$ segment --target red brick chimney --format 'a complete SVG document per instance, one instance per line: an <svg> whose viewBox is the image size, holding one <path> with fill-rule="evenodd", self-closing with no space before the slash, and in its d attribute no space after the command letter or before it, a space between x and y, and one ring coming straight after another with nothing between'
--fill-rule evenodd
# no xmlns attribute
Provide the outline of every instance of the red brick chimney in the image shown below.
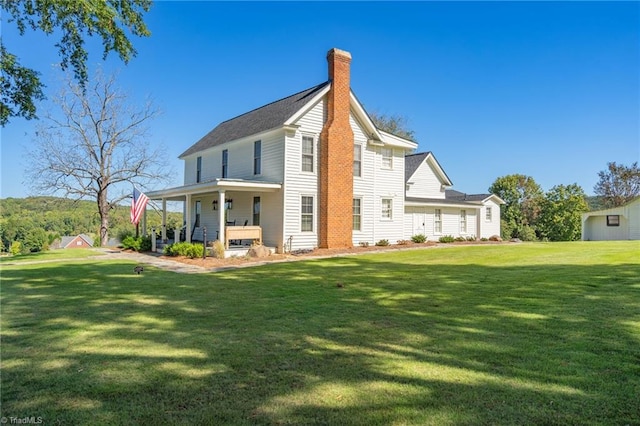
<svg viewBox="0 0 640 426"><path fill-rule="evenodd" d="M334 48L329 51L327 55L329 69L328 74L331 85L327 98L327 118L320 136L320 145L319 190L320 194L319 213L319 248L343 248L352 246L353 188L353 156L354 136L349 122L350 112L350 67L351 53Z"/></svg>

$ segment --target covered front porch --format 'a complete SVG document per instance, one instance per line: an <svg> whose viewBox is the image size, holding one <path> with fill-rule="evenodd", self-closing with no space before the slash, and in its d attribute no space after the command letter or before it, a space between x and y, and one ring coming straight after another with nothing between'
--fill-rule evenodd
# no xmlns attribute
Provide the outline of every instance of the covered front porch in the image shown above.
<svg viewBox="0 0 640 426"><path fill-rule="evenodd" d="M162 227L159 231L162 242L167 241L166 219L167 215L167 202L183 202L183 228L176 231L175 239L190 242L219 240L225 243L226 248L248 245L255 240L277 248L282 247L282 221L278 206L282 206L282 183L235 179L216 179L211 181L150 192L146 194L151 200L161 200Z"/></svg>

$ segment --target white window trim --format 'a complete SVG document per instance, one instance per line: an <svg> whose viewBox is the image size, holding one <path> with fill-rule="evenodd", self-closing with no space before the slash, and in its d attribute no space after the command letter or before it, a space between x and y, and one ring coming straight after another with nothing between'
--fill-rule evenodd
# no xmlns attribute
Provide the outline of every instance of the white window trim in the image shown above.
<svg viewBox="0 0 640 426"><path fill-rule="evenodd" d="M318 149L316 148L317 140L316 135L308 134L302 134L300 140L300 172L305 174L314 175L316 174L317 165L316 163L317 157L316 157ZM303 170L303 163L302 159L303 159L305 155L311 155L312 160L311 164L313 169L310 171ZM311 145L312 149L312 154L305 154L303 148L304 138L309 138L313 140Z"/></svg>
<svg viewBox="0 0 640 426"><path fill-rule="evenodd" d="M394 213L394 201L392 197L381 197L380 211L381 215L380 217L381 221L393 221ZM384 202L386 200L390 200L389 217L387 217L383 214L385 213Z"/></svg>
<svg viewBox="0 0 640 426"><path fill-rule="evenodd" d="M467 234L468 232L468 217L466 209L461 209L459 215L459 224L460 234ZM464 213L464 221L463 218L463 211ZM464 227L463 229L463 225L464 223Z"/></svg>
<svg viewBox="0 0 640 426"><path fill-rule="evenodd" d="M312 194L300 194L299 226L300 232L307 234L311 234L315 233L316 225L315 221L316 219L316 196ZM311 225L312 230L302 230L302 221L303 211L302 213L303 197L308 197L312 199ZM303 213L306 215L309 213Z"/></svg>
<svg viewBox="0 0 640 426"><path fill-rule="evenodd" d="M380 152L381 154L381 169L386 170L393 170L394 156L394 152L393 148L382 147ZM384 155L385 150L390 152L390 156L388 156L390 165L388 166L385 165L385 158L387 158L388 157Z"/></svg>
<svg viewBox="0 0 640 426"><path fill-rule="evenodd" d="M254 141L254 146L253 165L253 176L261 176L262 174L262 140L256 140L258 141ZM256 156L256 144L259 143L260 145L260 149L259 156ZM259 160L259 171L257 174L256 171L256 160Z"/></svg>
<svg viewBox="0 0 640 426"><path fill-rule="evenodd" d="M363 145L359 143L355 143L354 146L354 169L356 161L359 162L360 166L360 173L359 175L353 174L353 177L360 178L362 178L363 174ZM355 158L355 148L357 145L360 149L360 155L358 159Z"/></svg>
<svg viewBox="0 0 640 426"><path fill-rule="evenodd" d="M434 212L434 219L433 223L434 235L442 235L442 227L443 229L442 222L442 209L435 209ZM440 225L440 230L437 230L437 226L438 222ZM439 222L438 219L438 215L439 217ZM439 211L439 216L438 214Z"/></svg>
<svg viewBox="0 0 640 426"><path fill-rule="evenodd" d="M485 222L492 222L493 220L493 214L492 207L490 206L486 206L485 209Z"/></svg>
<svg viewBox="0 0 640 426"><path fill-rule="evenodd" d="M354 232L358 233L363 232L363 197L361 196L354 195L353 200L361 200L360 201L360 214L359 212L360 220L360 230L352 229L352 232ZM353 213L352 215L352 225L353 223ZM353 201L352 202L352 208L353 206Z"/></svg>

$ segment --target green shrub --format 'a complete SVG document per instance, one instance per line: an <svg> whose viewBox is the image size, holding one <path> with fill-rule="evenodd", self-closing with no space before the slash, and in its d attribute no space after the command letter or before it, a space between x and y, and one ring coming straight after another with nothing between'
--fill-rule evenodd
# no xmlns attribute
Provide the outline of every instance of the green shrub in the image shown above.
<svg viewBox="0 0 640 426"><path fill-rule="evenodd" d="M473 236L470 236L466 237L466 241L474 242L478 239L476 237L472 235Z"/></svg>
<svg viewBox="0 0 640 426"><path fill-rule="evenodd" d="M423 234L416 234L411 237L411 240L415 243L423 243L427 241L427 237Z"/></svg>
<svg viewBox="0 0 640 426"><path fill-rule="evenodd" d="M359 246L362 247L369 247L369 242L365 241L361 241L363 242L359 242Z"/></svg>
<svg viewBox="0 0 640 426"><path fill-rule="evenodd" d="M466 241L464 237L460 236L456 237L454 239L455 242L462 242Z"/></svg>
<svg viewBox="0 0 640 426"><path fill-rule="evenodd" d="M479 240L484 242L489 241L489 239L485 237L483 237Z"/></svg>
<svg viewBox="0 0 640 426"><path fill-rule="evenodd" d="M169 256L181 256L193 258L203 257L204 252L204 248L202 244L183 242L178 242L164 247L163 253Z"/></svg>
<svg viewBox="0 0 640 426"><path fill-rule="evenodd" d="M11 254L15 256L18 255L22 254L22 243L18 241L13 241L11 244L10 248L9 250Z"/></svg>
<svg viewBox="0 0 640 426"><path fill-rule="evenodd" d="M442 236L439 238L439 242L444 243L453 243L455 240L453 236L451 235L444 235L446 236Z"/></svg>
<svg viewBox="0 0 640 426"><path fill-rule="evenodd" d="M138 238L131 236L126 236L122 241L122 245L124 249L130 249L139 252L151 251L152 246L151 237L149 236L138 237Z"/></svg>
<svg viewBox="0 0 640 426"><path fill-rule="evenodd" d="M382 239L375 243L376 246L387 246L389 245L389 241L386 239Z"/></svg>

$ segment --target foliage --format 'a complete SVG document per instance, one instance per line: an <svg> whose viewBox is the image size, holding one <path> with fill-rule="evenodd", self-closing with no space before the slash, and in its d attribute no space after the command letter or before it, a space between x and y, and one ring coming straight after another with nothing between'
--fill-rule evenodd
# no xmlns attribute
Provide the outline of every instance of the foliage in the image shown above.
<svg viewBox="0 0 640 426"><path fill-rule="evenodd" d="M359 246L362 247L369 247L369 242L365 241L361 241L360 243L359 241Z"/></svg>
<svg viewBox="0 0 640 426"><path fill-rule="evenodd" d="M5 126L9 121L9 117L22 117L28 120L36 118L36 101L43 100L45 97L42 90L43 86L40 82L38 77L39 73L23 66L19 62L16 56L6 51L4 44L0 43L0 68L2 72L0 76L0 87L2 87L2 91L0 95L0 126Z"/></svg>
<svg viewBox="0 0 640 426"><path fill-rule="evenodd" d="M219 240L216 240L210 243L210 244L212 248L213 256L214 257L218 259L223 259L225 256L225 247L223 242Z"/></svg>
<svg viewBox="0 0 640 426"><path fill-rule="evenodd" d="M559 185L555 186L545 194L545 198L542 204L541 214L539 220L539 228L542 237L551 241L573 241L581 239L581 215L588 210L584 192L581 187L576 184L569 185Z"/></svg>
<svg viewBox="0 0 640 426"><path fill-rule="evenodd" d="M0 238L4 247L8 248L13 241L19 241L24 245L29 247L29 251L36 249L43 250L60 236L71 236L83 233L95 238L99 230L100 221L95 202L87 201L75 201L63 198L47 197L30 197L26 198L9 198L0 200ZM134 235L135 229L129 218L130 206L116 205L111 211L109 222L110 229L117 235L121 236L120 242L127 236ZM168 228L174 228L182 224L182 213L167 212L167 224ZM147 217L147 225L149 229L153 227L160 230L161 224L161 215L150 211ZM42 233L47 237L43 238Z"/></svg>
<svg viewBox="0 0 640 426"><path fill-rule="evenodd" d="M150 32L143 21L143 13L150 10L152 0L115 0L92 2L61 0L27 0L21 1L3 0L0 4L0 8L9 15L7 19L3 19L3 25L14 21L20 34L24 35L27 30L40 31L49 36L53 35L61 37L56 44L61 61L62 69L72 68L76 80L83 88L88 79L87 63L88 53L84 47L86 39L99 34L103 47L103 60L112 51L118 54L121 60L126 63L137 54L129 38L130 35L141 37L149 36ZM2 92L0 106L0 125L5 126L11 117L21 116L29 120L36 117L35 101L44 99L43 85L39 78L39 72L20 65L18 58L6 50L4 44L0 42L2 73Z"/></svg>
<svg viewBox="0 0 640 426"><path fill-rule="evenodd" d="M640 264L635 241L464 246L280 263L204 274L181 274L147 266L141 276L131 272L136 263L114 259L2 266L2 411L43 417L44 422L73 425L118 423L118 419L133 419L135 424L319 425L639 425L640 417L638 360L640 356L639 296Z"/></svg>
<svg viewBox="0 0 640 426"><path fill-rule="evenodd" d="M66 86L54 101L62 110L62 118L50 114L45 117L47 124L41 126L29 153L32 163L28 171L29 184L36 193L61 193L71 198L96 200L100 222L99 245L107 245L109 232L109 217L112 207L130 197L133 184L141 188L150 183L156 184L168 179L164 149L151 149L146 124L158 115L158 111L149 103L141 106L129 102L127 93L116 87L115 76L107 77L98 72L90 87L84 88L69 78L65 82Z"/></svg>
<svg viewBox="0 0 640 426"><path fill-rule="evenodd" d="M455 239L452 235L444 235L439 238L439 242L442 243L452 243L456 240Z"/></svg>
<svg viewBox="0 0 640 426"><path fill-rule="evenodd" d="M142 236L138 237L130 236L126 236L122 241L122 247L126 249L130 249L139 252L146 252L151 251L152 245L151 236Z"/></svg>
<svg viewBox="0 0 640 426"><path fill-rule="evenodd" d="M411 240L415 243L423 243L427 241L427 237L423 234L416 234L411 237Z"/></svg>
<svg viewBox="0 0 640 426"><path fill-rule="evenodd" d="M466 241L473 242L477 241L477 238L473 235L471 235L466 237Z"/></svg>
<svg viewBox="0 0 640 426"><path fill-rule="evenodd" d="M382 239L375 243L376 246L388 246L390 244L388 240L386 239Z"/></svg>
<svg viewBox="0 0 640 426"><path fill-rule="evenodd" d="M163 251L165 255L172 256L182 256L192 258L196 258L203 257L204 251L204 247L202 244L185 242L178 242L165 246Z"/></svg>
<svg viewBox="0 0 640 426"><path fill-rule="evenodd" d="M636 160L631 166L627 166L613 162L607 163L607 170L598 172L599 180L594 187L595 194L602 197L605 209L624 205L631 201L640 195L640 169Z"/></svg>
<svg viewBox="0 0 640 426"><path fill-rule="evenodd" d="M23 250L22 243L19 241L13 241L11 244L9 251L13 256L22 254L22 248Z"/></svg>
<svg viewBox="0 0 640 426"><path fill-rule="evenodd" d="M540 187L532 177L519 174L513 174L497 178L489 188L489 192L495 194L506 202L501 207L502 235L504 239L518 238L525 241L536 240L535 225L539 215L543 197L543 193Z"/></svg>
<svg viewBox="0 0 640 426"><path fill-rule="evenodd" d="M466 238L461 236L458 236L454 238L454 241L457 242L462 242L466 241Z"/></svg>
<svg viewBox="0 0 640 426"><path fill-rule="evenodd" d="M392 134L412 141L416 141L414 131L408 128L408 120L406 117L399 115L388 115L375 112L369 112L369 116L377 128L384 131Z"/></svg>

